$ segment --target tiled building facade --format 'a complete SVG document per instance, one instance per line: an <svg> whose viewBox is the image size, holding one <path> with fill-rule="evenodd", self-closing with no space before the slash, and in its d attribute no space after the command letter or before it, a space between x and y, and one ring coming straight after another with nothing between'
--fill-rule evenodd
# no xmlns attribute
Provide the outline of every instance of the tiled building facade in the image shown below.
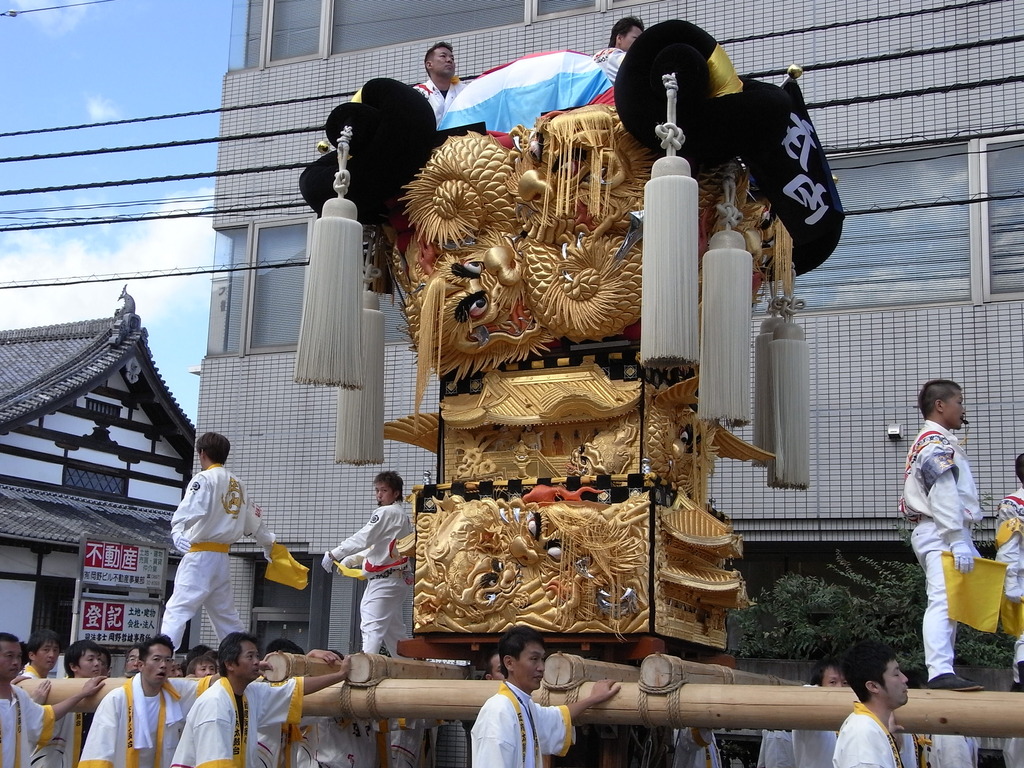
<svg viewBox="0 0 1024 768"><path fill-rule="evenodd" d="M825 3L800 0L748 3L671 1L632 4L607 0L501 0L468 3L439 0L237 0L231 65L224 87L219 170L250 170L218 179L217 208L241 210L217 217L221 263L254 268L304 260L311 215L298 196L299 168L313 160L325 116L371 77L385 76L412 83L422 80L422 52L438 38L452 42L460 73L471 76L527 53L568 48L590 52L605 47L610 26L622 15L638 15L648 24L680 17L701 26L721 41L738 71L778 83L791 62L806 67L800 84L831 159L849 217L840 247L824 266L797 281L797 293L808 302L802 318L812 351L812 486L806 493L766 489L763 468L720 461L711 493L747 541L746 569L757 587L784 569L817 569L835 549L906 556L895 512L903 458L920 420L913 407L918 385L929 377L953 377L965 385L971 426L969 444L982 494L996 499L1013 488L1014 435L1024 418L1017 373L1024 340L1024 211L1019 180L1024 165L1023 2L983 0ZM334 392L292 384L293 351L301 308L302 267L237 271L214 282L210 350L203 367L198 430L221 430L234 441L231 464L247 481L282 541L313 559L362 525L373 504L371 486L376 467L352 468L333 464ZM330 622L322 620L324 573L314 568L313 608L307 614L310 641L349 650L354 583L337 576L330 593ZM413 360L395 312L389 315L387 419L412 412ZM388 443L385 464L416 484L436 468L433 456L410 446ZM271 609L294 598L254 594L256 559L237 560L239 608ZM902 425L902 439L889 439L888 426Z"/></svg>

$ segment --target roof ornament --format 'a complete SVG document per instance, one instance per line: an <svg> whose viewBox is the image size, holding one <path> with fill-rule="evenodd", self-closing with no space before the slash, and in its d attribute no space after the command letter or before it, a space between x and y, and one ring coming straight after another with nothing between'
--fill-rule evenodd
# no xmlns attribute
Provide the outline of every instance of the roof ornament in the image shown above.
<svg viewBox="0 0 1024 768"><path fill-rule="evenodd" d="M118 308L114 314L114 320L107 343L112 346L121 342L131 333L141 328L141 318L135 313L136 305L135 300L127 291L127 284L125 284L119 297L124 302L123 306Z"/></svg>

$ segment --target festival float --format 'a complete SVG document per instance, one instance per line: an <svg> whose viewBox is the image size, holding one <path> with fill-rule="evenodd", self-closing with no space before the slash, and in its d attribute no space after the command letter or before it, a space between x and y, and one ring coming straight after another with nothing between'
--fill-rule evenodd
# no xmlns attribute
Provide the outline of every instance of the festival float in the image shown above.
<svg viewBox="0 0 1024 768"><path fill-rule="evenodd" d="M416 575L412 655L439 659L465 652L467 639L483 646L513 624L526 624L563 640L616 646L607 658L640 658L655 650L687 654L725 648L727 611L748 605L742 577L728 563L742 555L742 541L709 497L708 480L720 458L768 464L770 482L780 487L807 487L807 346L796 322L792 277L823 262L838 241L843 217L827 164L793 77L782 87L738 77L725 52L708 33L685 21L670 21L647 29L625 58L613 88L589 57L566 52L530 56L476 78L455 100L439 131L423 98L402 84L378 78L330 114L325 130L335 149L305 171L300 189L321 218L316 223L295 381L339 386L337 460L357 463L383 460L382 437L416 445L437 453L437 479L414 489ZM371 290L357 292L361 268L369 290L388 286L400 297L417 357L415 412L377 429L381 381L357 378L379 367L380 321ZM772 317L757 344L758 408L751 412L751 306L767 299ZM759 437L752 444L729 431L754 419ZM424 402L434 375L439 381L438 403Z"/></svg>

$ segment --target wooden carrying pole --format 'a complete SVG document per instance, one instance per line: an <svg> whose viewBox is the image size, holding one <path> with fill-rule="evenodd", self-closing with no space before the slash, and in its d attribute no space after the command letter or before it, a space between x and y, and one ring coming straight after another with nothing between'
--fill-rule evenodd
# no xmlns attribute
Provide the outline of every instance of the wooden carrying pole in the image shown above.
<svg viewBox="0 0 1024 768"><path fill-rule="evenodd" d="M849 689L697 683L684 684L663 695L642 691L639 683L624 682L615 697L585 713L577 722L684 727L836 730L851 711L855 696ZM372 687L361 688L343 683L304 697L303 715L375 719L395 717L459 720L473 719L486 699L498 691L498 681L409 680L387 679ZM898 723L909 733L1012 737L1024 737L1024 718L1019 717L1021 693L987 692L965 693L933 690L912 690L909 703L895 712ZM58 702L82 688L84 679L52 679L49 703ZM547 691L550 705L564 704L570 692ZM96 695L83 702L75 711L93 711L101 695ZM103 684L102 695L124 684L124 679L110 679ZM589 695L592 683L581 684L577 695L581 698ZM42 681L28 680L19 685L30 691ZM541 690L533 695L542 699Z"/></svg>
<svg viewBox="0 0 1024 768"><path fill-rule="evenodd" d="M386 678L425 679L465 679L471 670L469 666L449 664L401 658L397 659L381 655L358 653L349 655L350 665L349 684L357 686L373 685ZM264 673L264 677L271 682L280 682L292 676L314 676L334 672L337 668L318 659L302 655L279 652L272 652L263 659L271 666Z"/></svg>

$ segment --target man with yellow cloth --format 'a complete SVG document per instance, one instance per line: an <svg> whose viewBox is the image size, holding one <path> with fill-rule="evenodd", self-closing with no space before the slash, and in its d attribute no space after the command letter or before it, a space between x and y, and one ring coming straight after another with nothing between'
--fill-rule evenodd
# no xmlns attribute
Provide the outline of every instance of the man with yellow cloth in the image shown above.
<svg viewBox="0 0 1024 768"><path fill-rule="evenodd" d="M230 766L245 768L258 765L260 747L257 731L287 723L297 725L301 717L303 696L347 679L350 663L348 659L341 660L336 671L323 675L305 678L291 678L281 683L257 682L262 670L269 668L269 664L261 660L255 636L239 632L229 634L221 641L218 651L220 679L198 698L188 715L182 735L171 764L177 768L223 768Z"/></svg>
<svg viewBox="0 0 1024 768"><path fill-rule="evenodd" d="M842 661L843 672L847 682L859 699L839 731L832 762L834 768L862 768L866 766L881 768L904 768L893 732L895 710L908 702L908 678L902 673L891 647L876 641L862 641L849 650Z"/></svg>
<svg viewBox="0 0 1024 768"><path fill-rule="evenodd" d="M1005 599L1013 604L1010 611L1003 611L1004 631L1011 631L1019 637L1014 645L1013 690L1020 690L1024 675L1024 627L1020 626L1021 601L1024 594L1024 532L1024 454L1019 454L1015 461L1015 472L1020 485L1016 492L1005 497L1000 503L997 510L999 525L996 535L997 552L996 560L1007 564L1004 586ZM1016 627L1008 627L1008 613L1016 614Z"/></svg>
<svg viewBox="0 0 1024 768"><path fill-rule="evenodd" d="M960 429L966 421L962 388L955 381L937 379L926 382L919 393L918 404L926 423L907 454L901 511L915 527L911 536L912 549L925 572L927 600L922 629L925 659L929 677L927 687L963 691L980 690L982 686L958 676L953 668L956 621L950 617L948 589L942 563L944 552L951 553L954 569L963 575L971 572L979 555L972 539L971 528L983 518L978 493L966 454L951 430Z"/></svg>
<svg viewBox="0 0 1024 768"><path fill-rule="evenodd" d="M543 768L542 754L566 754L575 739L572 721L590 707L608 700L618 692L619 684L606 679L594 683L590 695L566 706L544 707L532 701L531 694L539 688L543 679L545 650L542 635L531 627L519 625L508 630L499 640L498 651L505 680L497 693L486 701L480 711L472 730L472 765L490 768Z"/></svg>
<svg viewBox="0 0 1024 768"><path fill-rule="evenodd" d="M184 554L175 576L173 593L166 606L160 632L170 638L176 650L180 647L185 625L202 607L206 608L218 640L244 628L234 603L230 580L228 548L245 535L252 535L263 549L267 561L271 562L275 535L267 528L260 509L248 495L240 479L223 466L230 452L230 441L220 433L206 432L195 443L202 471L194 476L171 521L171 535L174 546Z"/></svg>
<svg viewBox="0 0 1024 768"><path fill-rule="evenodd" d="M157 636L143 642L140 650L141 670L123 686L104 697L97 708L82 753L78 768L168 768L180 738L186 715L198 696L208 688L212 679L167 678L174 651L167 637Z"/></svg>

